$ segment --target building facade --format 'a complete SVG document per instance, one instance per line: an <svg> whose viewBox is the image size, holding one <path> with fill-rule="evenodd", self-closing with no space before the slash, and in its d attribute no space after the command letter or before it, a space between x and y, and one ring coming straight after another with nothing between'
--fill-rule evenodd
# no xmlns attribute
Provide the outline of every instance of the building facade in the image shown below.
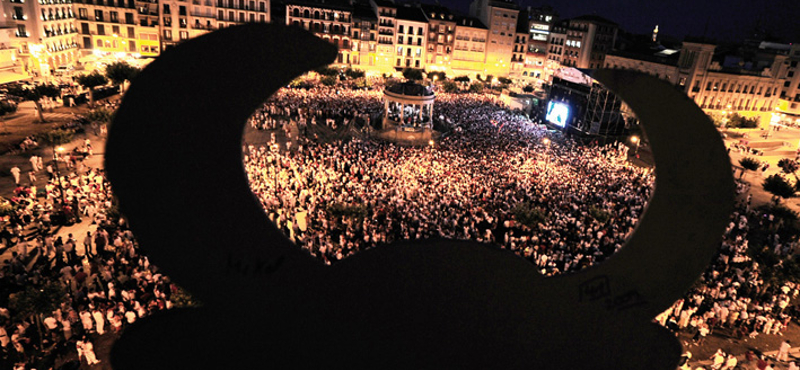
<svg viewBox="0 0 800 370"><path fill-rule="evenodd" d="M454 15L446 7L431 5L422 5L422 9L424 13L428 18L429 27L428 32L426 63L428 70L435 71L443 71L447 72L450 68L452 61L456 32L456 20Z"/></svg>
<svg viewBox="0 0 800 370"><path fill-rule="evenodd" d="M491 0L474 0L470 6L470 15L480 19L489 29L486 48L485 75L508 77L511 69L511 59L513 55L514 41L519 12L517 5L511 1Z"/></svg>
<svg viewBox="0 0 800 370"><path fill-rule="evenodd" d="M486 44L488 36L488 30L479 19L472 17L460 16L456 17L457 25L455 31L455 38L453 55L450 67L450 69L455 76L466 75L473 78L480 74L484 73L484 69L486 56Z"/></svg>
<svg viewBox="0 0 800 370"><path fill-rule="evenodd" d="M786 55L774 55L769 66L755 69L727 66L714 58L715 45L701 41L687 41L683 42L680 50L667 52L661 51L654 55L637 55L615 52L606 56L605 67L637 70L667 81L680 89L702 109L706 112L724 114L737 113L744 116L761 118L762 122L769 121L778 104L779 90L784 83L781 76Z"/></svg>

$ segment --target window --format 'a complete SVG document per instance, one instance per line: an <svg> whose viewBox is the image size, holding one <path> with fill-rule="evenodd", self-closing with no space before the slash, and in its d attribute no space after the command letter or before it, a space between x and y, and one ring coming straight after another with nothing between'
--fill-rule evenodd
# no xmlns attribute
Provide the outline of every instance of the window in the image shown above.
<svg viewBox="0 0 800 370"><path fill-rule="evenodd" d="M90 28L88 23L81 23L81 33L85 35L89 35L90 33ZM91 48L91 47L92 46L88 47Z"/></svg>
<svg viewBox="0 0 800 370"><path fill-rule="evenodd" d="M102 40L98 40L100 39L96 40L96 45L98 48L102 48L103 47L103 43Z"/></svg>
<svg viewBox="0 0 800 370"><path fill-rule="evenodd" d="M164 4L163 7L163 14L169 14L171 13L169 4Z"/></svg>
<svg viewBox="0 0 800 370"><path fill-rule="evenodd" d="M167 40L171 40L172 38L171 30L167 29L165 30L164 31L164 38Z"/></svg>
<svg viewBox="0 0 800 370"><path fill-rule="evenodd" d="M127 37L130 38L135 38L135 34L134 27L127 27Z"/></svg>
<svg viewBox="0 0 800 370"><path fill-rule="evenodd" d="M409 26L408 29L408 34L412 34L413 36L414 32L414 28L413 26Z"/></svg>
<svg viewBox="0 0 800 370"><path fill-rule="evenodd" d="M129 43L129 51L132 52L136 52L136 42L134 40L130 40Z"/></svg>
<svg viewBox="0 0 800 370"><path fill-rule="evenodd" d="M79 14L79 18L84 20L88 19L88 15L87 10L86 8L79 8L78 10Z"/></svg>
<svg viewBox="0 0 800 370"><path fill-rule="evenodd" d="M92 49L92 45L91 38L89 37L83 37L83 48L86 49Z"/></svg>
<svg viewBox="0 0 800 370"><path fill-rule="evenodd" d="M134 24L134 20L133 15L132 13L125 13L125 23L128 24Z"/></svg>
<svg viewBox="0 0 800 370"><path fill-rule="evenodd" d="M100 21L100 22L104 21L103 12L100 10L95 10L95 21Z"/></svg>
<svg viewBox="0 0 800 370"><path fill-rule="evenodd" d="M112 26L112 34L115 35L120 35L120 30L119 26Z"/></svg>
<svg viewBox="0 0 800 370"><path fill-rule="evenodd" d="M97 34L100 35L105 35L105 32L104 25L100 24L102 25L97 25Z"/></svg>
<svg viewBox="0 0 800 370"><path fill-rule="evenodd" d="M118 22L118 12L114 11L110 11L109 13L109 17L110 21L115 23Z"/></svg>
<svg viewBox="0 0 800 370"><path fill-rule="evenodd" d="M180 31L179 38L180 36L180 40L187 40L188 38L188 32L186 31Z"/></svg>
<svg viewBox="0 0 800 370"><path fill-rule="evenodd" d="M398 33L404 33L404 27L403 25L399 25L398 28Z"/></svg>

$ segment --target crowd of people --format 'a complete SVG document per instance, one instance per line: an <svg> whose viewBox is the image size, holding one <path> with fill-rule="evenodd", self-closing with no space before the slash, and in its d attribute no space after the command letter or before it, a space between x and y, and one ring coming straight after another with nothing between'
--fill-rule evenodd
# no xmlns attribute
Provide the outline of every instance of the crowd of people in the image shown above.
<svg viewBox="0 0 800 370"><path fill-rule="evenodd" d="M552 145L545 144L548 132L524 115L510 112L494 97L472 94L441 96L437 98L437 112L456 124L453 133L431 147L403 148L390 143L357 140L335 144L308 142L291 151L280 151L274 146L251 147L245 162L252 188L263 204L273 222L298 244L327 263L333 263L361 250L397 240L426 238L436 236L496 243L529 259L546 275L572 271L599 261L615 252L636 224L652 185L651 171L626 164L624 146L584 146L565 138L552 136ZM538 225L526 225L517 219L520 204L545 216ZM608 217L596 217L591 214L598 211Z"/></svg>
<svg viewBox="0 0 800 370"><path fill-rule="evenodd" d="M449 132L428 146L405 147L383 141L359 140L328 142L303 136L290 138L298 144L282 148L274 142L248 145L245 152L245 167L253 191L276 226L300 247L330 265L358 252L400 240L441 237L493 243L521 255L547 276L578 270L602 261L620 248L640 218L653 187L653 170L629 165L627 147L621 144L583 144L547 129L534 117L508 110L496 96L478 94L438 94L434 115L451 125ZM120 334L127 326L153 312L170 308L184 295L142 255L124 219L118 213L102 170L82 167L81 156L73 156L63 176L51 175L44 189L20 185L8 199L10 209L0 235L3 251L13 250L11 259L0 268L0 362L31 368L74 353L86 364L96 364L95 343L107 333ZM688 294L655 320L678 334L690 335L697 345L716 330L738 338L780 334L797 313L791 302L800 294L800 285L785 281L776 284L762 275L763 267L747 252L754 233L764 236L766 250L779 262L793 255L794 241L779 237L780 217L750 205L749 197L738 205L714 262ZM287 125L325 125L332 129L352 123L363 126L382 113L380 92L316 86L310 89L280 89L249 121L255 128L275 131ZM31 287L55 286L63 295L61 304L40 316L22 314L13 303ZM58 225L84 221L98 226L86 235L57 236ZM34 158L32 172L43 171L41 161ZM737 192L748 193L746 183L737 183ZM79 146L91 153L91 142Z"/></svg>
<svg viewBox="0 0 800 370"><path fill-rule="evenodd" d="M23 181L3 201L2 208L5 212L0 237L0 253L11 256L0 267L0 369L50 369L58 358L62 361L77 353L79 360L90 365L99 363L94 344L106 333L118 334L127 326L151 312L171 308L173 293L178 289L140 254L135 240L124 219L119 216L103 171L83 165L83 156L65 154L58 158L61 171L56 174L49 170L56 164L31 155L31 172L47 172L49 176L43 189ZM55 304L51 311L31 313L24 304L42 292L49 292ZM61 227L81 222L89 226L85 235L62 234ZM86 138L75 145L76 149L91 152L91 143Z"/></svg>

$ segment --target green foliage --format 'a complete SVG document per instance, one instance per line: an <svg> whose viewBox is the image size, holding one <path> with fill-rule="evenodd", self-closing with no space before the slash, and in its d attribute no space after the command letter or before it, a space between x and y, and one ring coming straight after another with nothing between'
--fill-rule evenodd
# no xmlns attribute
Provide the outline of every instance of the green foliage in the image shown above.
<svg viewBox="0 0 800 370"><path fill-rule="evenodd" d="M498 77L498 82L503 85L508 85L512 83L512 80L508 78L504 77Z"/></svg>
<svg viewBox="0 0 800 370"><path fill-rule="evenodd" d="M728 117L727 123L727 127L734 128L754 128L758 127L758 118L755 117L751 118L747 118L740 115L736 113L734 113Z"/></svg>
<svg viewBox="0 0 800 370"><path fill-rule="evenodd" d="M358 219L362 219L367 216L368 212L366 206L367 205L355 205L340 203L334 203L327 206L327 211L331 216L336 217L353 218Z"/></svg>
<svg viewBox="0 0 800 370"><path fill-rule="evenodd" d="M175 286L176 289L177 290L170 295L170 300L175 308L188 308L201 306L203 304L198 300L187 291L179 286Z"/></svg>
<svg viewBox="0 0 800 370"><path fill-rule="evenodd" d="M534 87L531 85L529 84L525 86L522 90L527 93L530 93L534 91Z"/></svg>
<svg viewBox="0 0 800 370"><path fill-rule="evenodd" d="M761 166L760 162L755 159L751 157L746 157L739 160L739 163L744 169L752 171L756 170Z"/></svg>
<svg viewBox="0 0 800 370"><path fill-rule="evenodd" d="M10 306L14 311L19 319L27 317L31 315L48 315L59 308L65 297L65 291L61 284L57 282L49 282L40 287L28 286L25 290L15 293L10 300Z"/></svg>
<svg viewBox="0 0 800 370"><path fill-rule="evenodd" d="M76 78L76 82L82 86L89 89L94 89L95 87L104 85L109 81L106 77L96 70L92 72L93 73L80 75Z"/></svg>
<svg viewBox="0 0 800 370"><path fill-rule="evenodd" d="M323 76L328 76L333 77L337 76L341 73L338 69L329 67L322 67L317 69L314 71Z"/></svg>
<svg viewBox="0 0 800 370"><path fill-rule="evenodd" d="M55 98L60 96L61 90L58 86L50 84L43 84L32 87L15 84L9 86L8 89L9 94L23 98L24 100L37 101L44 97L48 97Z"/></svg>
<svg viewBox="0 0 800 370"><path fill-rule="evenodd" d="M449 81L445 81L442 85L443 90L448 93L454 93L458 91L458 86L455 82L451 81L447 80Z"/></svg>
<svg viewBox="0 0 800 370"><path fill-rule="evenodd" d="M783 205L767 205L759 209L761 211L768 214L771 214L777 218L785 222L796 222L799 218L798 213L791 209Z"/></svg>
<svg viewBox="0 0 800 370"><path fill-rule="evenodd" d="M109 123L113 120L114 112L104 107L100 107L92 110L85 115L86 119L91 122L105 123Z"/></svg>
<svg viewBox="0 0 800 370"><path fill-rule="evenodd" d="M126 62L122 61L118 61L112 63L107 66L105 72L105 76L115 84L121 84L125 81L132 81L135 77L140 71L140 69L136 67L132 66Z"/></svg>
<svg viewBox="0 0 800 370"><path fill-rule="evenodd" d="M6 115L7 114L16 112L18 107L14 102L7 100L3 100L5 101L0 101L0 116Z"/></svg>
<svg viewBox="0 0 800 370"><path fill-rule="evenodd" d="M432 82L434 79L436 76L436 80L442 82L442 81L446 81L447 79L446 73L442 71L430 71L432 72L427 72L427 78L431 80Z"/></svg>
<svg viewBox="0 0 800 370"><path fill-rule="evenodd" d="M326 86L332 86L336 84L337 82L337 78L334 76L325 76L320 79L320 81L321 83Z"/></svg>
<svg viewBox="0 0 800 370"><path fill-rule="evenodd" d="M610 213L602 209L592 206L589 209L589 215L601 224L605 224L610 218L611 217Z"/></svg>
<svg viewBox="0 0 800 370"><path fill-rule="evenodd" d="M408 80L416 81L424 79L423 78L423 71L419 69L411 68L405 68L402 73L404 77Z"/></svg>
<svg viewBox="0 0 800 370"><path fill-rule="evenodd" d="M470 82L470 78L467 76L457 76L459 77L455 77L453 80L457 82L468 83Z"/></svg>
<svg viewBox="0 0 800 370"><path fill-rule="evenodd" d="M783 172L787 174L795 173L798 169L798 167L799 167L797 162L791 159L787 158L782 158L784 159L779 160L777 166L782 169Z"/></svg>
<svg viewBox="0 0 800 370"><path fill-rule="evenodd" d="M521 224L532 229L538 227L539 224L544 222L547 218L544 211L528 202L523 203L518 203L512 208L512 213L517 221Z"/></svg>
<svg viewBox="0 0 800 370"><path fill-rule="evenodd" d="M762 185L764 190L776 196L781 198L786 199L793 197L795 193L794 187L782 176L778 174L775 174L770 176L765 179Z"/></svg>
<svg viewBox="0 0 800 370"><path fill-rule="evenodd" d="M356 79L365 77L365 72L362 70L348 68L348 69L345 70L344 74L348 77L352 79Z"/></svg>
<svg viewBox="0 0 800 370"><path fill-rule="evenodd" d="M475 93L479 93L483 92L484 88L484 87L483 83L476 81L474 82L472 82L469 87L469 91Z"/></svg>
<svg viewBox="0 0 800 370"><path fill-rule="evenodd" d="M72 132L65 130L59 129L55 129L50 131L45 132L38 135L38 141L48 146L55 146L68 143L71 141L74 135Z"/></svg>

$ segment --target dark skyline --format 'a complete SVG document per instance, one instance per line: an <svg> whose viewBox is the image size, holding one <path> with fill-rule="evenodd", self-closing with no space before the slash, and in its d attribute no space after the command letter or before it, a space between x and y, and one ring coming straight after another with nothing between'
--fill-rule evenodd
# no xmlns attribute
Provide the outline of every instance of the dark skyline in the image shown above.
<svg viewBox="0 0 800 370"><path fill-rule="evenodd" d="M800 42L800 6L796 0L773 0L757 1L733 0L729 1L713 0L674 0L670 1L624 0L604 1L588 0L556 1L534 0L519 0L522 6L533 6L550 5L558 12L561 18L570 18L586 14L595 14L616 22L623 30L634 33L649 34L658 23L660 35L667 35L681 39L685 36L704 36L721 41L740 41L751 34L758 24L770 34L787 43ZM470 1L460 0L439 0L440 4L467 14ZM422 2L433 2L433 0L426 0Z"/></svg>

